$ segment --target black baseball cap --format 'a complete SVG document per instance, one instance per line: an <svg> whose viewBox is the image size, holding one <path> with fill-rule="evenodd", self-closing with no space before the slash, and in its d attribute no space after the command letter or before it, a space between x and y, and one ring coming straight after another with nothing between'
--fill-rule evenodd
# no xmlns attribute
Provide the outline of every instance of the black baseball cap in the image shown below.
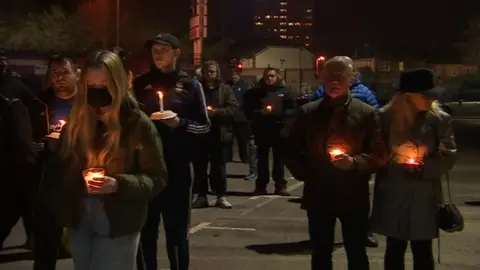
<svg viewBox="0 0 480 270"><path fill-rule="evenodd" d="M119 57L123 60L129 59L127 58L131 56L131 53L127 51L120 47L115 47L112 49L112 53L113 52L119 56Z"/></svg>
<svg viewBox="0 0 480 270"><path fill-rule="evenodd" d="M145 44L145 48L151 49L150 48L155 44L161 44L170 45L174 48L176 49L180 47L180 42L178 38L173 35L169 33L160 33L152 39L146 41Z"/></svg>

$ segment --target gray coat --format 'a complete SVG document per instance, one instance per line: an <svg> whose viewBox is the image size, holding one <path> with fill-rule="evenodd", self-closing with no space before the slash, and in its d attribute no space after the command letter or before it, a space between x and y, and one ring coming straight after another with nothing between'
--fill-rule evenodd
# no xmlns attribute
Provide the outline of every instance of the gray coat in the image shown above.
<svg viewBox="0 0 480 270"><path fill-rule="evenodd" d="M425 151L423 161L424 171L423 178L414 177L411 173L407 173L402 165L392 161L387 167L378 172L376 176L373 206L371 217L372 231L381 235L402 240L430 240L438 237L438 228L436 219L437 209L442 197L440 178L454 166L456 147L452 128L451 117L447 114L442 112L438 115L430 112L416 119L414 126L411 139L418 147L419 152ZM384 129L384 136L388 139L388 132L391 122L391 112L388 108L380 110L380 115Z"/></svg>

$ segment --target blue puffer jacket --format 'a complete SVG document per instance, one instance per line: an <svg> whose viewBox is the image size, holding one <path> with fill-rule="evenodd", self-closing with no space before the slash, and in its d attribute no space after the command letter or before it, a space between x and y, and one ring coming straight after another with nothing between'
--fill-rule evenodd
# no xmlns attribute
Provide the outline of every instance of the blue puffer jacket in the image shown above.
<svg viewBox="0 0 480 270"><path fill-rule="evenodd" d="M381 108L374 93L359 80L357 78L350 89L351 96L358 99L372 106L377 109ZM322 84L320 86L313 95L312 97L312 101L320 98L324 96L325 94L325 90Z"/></svg>

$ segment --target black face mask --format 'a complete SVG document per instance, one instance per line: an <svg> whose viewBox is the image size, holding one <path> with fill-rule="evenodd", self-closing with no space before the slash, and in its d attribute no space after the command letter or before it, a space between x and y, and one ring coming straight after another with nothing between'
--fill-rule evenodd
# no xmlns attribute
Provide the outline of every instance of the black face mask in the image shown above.
<svg viewBox="0 0 480 270"><path fill-rule="evenodd" d="M109 89L105 86L89 86L87 92L87 101L90 106L94 108L98 108L105 107L111 104L112 102L112 97L108 90Z"/></svg>

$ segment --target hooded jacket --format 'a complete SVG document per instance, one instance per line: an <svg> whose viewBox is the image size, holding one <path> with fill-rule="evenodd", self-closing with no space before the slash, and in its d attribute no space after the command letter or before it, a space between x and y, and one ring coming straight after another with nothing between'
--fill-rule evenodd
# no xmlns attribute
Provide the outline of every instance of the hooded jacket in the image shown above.
<svg viewBox="0 0 480 270"><path fill-rule="evenodd" d="M380 106L377 100L376 96L372 90L371 90L358 79L355 79L355 81L352 85L350 89L350 95L354 98L358 99L363 102L370 105L375 108L379 110ZM325 90L323 85L320 85L320 86L316 91L312 97L312 101L320 98L324 96L325 94Z"/></svg>

